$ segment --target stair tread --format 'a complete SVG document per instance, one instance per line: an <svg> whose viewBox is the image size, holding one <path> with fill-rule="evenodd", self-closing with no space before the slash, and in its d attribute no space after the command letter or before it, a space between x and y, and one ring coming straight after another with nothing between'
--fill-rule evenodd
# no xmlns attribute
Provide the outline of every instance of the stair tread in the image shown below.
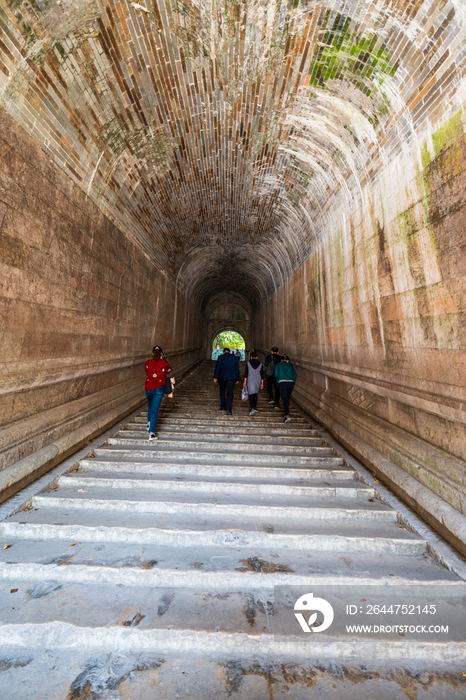
<svg viewBox="0 0 466 700"><path fill-rule="evenodd" d="M331 552L307 550L292 550L267 548L231 547L226 551L224 547L214 545L175 549L170 546L150 543L135 549L134 545L123 542L111 543L82 542L70 548L70 542L57 539L33 539L9 537L7 550L0 550L0 565L32 565L53 570L45 575L54 579L64 571L81 566L90 569L97 567L119 569L123 575L125 570L144 571L184 571L224 574L228 580L234 573L271 575L286 573L323 579L334 577L340 580L363 579L376 581L385 580L412 580L429 585L433 582L443 582L462 586L463 582L454 574L425 554L399 555L353 552L336 555Z"/></svg>
<svg viewBox="0 0 466 700"><path fill-rule="evenodd" d="M247 515L240 518L234 515L198 515L194 513L172 512L149 513L125 512L123 521L119 511L101 511L94 509L85 509L85 524L83 524L83 510L66 509L58 503L54 507L42 507L13 515L6 521L0 524L0 536L7 536L11 525L34 524L42 525L81 526L84 532L90 527L120 528L124 531L135 528L148 529L157 529L183 532L192 530L202 532L217 531L224 534L227 541L231 532L248 532L254 534L269 534L272 539L278 534L291 535L335 537L378 538L397 540L424 541L412 531L404 530L393 521L365 520L349 520L342 518L327 519L323 518L305 519L274 516L270 517Z"/></svg>
<svg viewBox="0 0 466 700"><path fill-rule="evenodd" d="M220 507L230 505L248 509L266 507L282 510L286 508L290 518L295 508L306 513L316 509L323 512L328 511L327 517L332 517L335 510L387 513L397 516L394 510L376 499L369 498L367 493L362 492L352 497L337 494L329 501L325 495L311 493L307 495L281 494L223 492L219 488L215 492L195 491L187 492L183 490L170 489L162 490L148 487L140 491L124 485L115 488L93 484L86 489L79 485L72 487L68 482L57 489L37 495L32 502L35 507L39 504L64 499L68 500L72 508L74 503L100 501L104 503L108 501L121 502L122 509L131 504L145 504L164 507L170 504L191 504L199 506L203 504L212 504Z"/></svg>
<svg viewBox="0 0 466 700"><path fill-rule="evenodd" d="M117 483L124 480L131 481L152 482L156 485L162 485L166 482L174 482L178 484L195 485L207 484L212 486L230 485L234 487L239 484L256 488L258 494L264 489L270 486L286 486L299 488L320 489L349 489L373 493L373 488L361 481L354 479L332 479L330 474L328 479L311 479L303 477L296 479L288 479L276 477L272 474L258 478L237 476L233 483L229 476L205 476L186 473L181 475L164 470L158 473L130 471L122 472L102 471L91 468L74 473L64 475L60 480L62 484L64 479L76 482L83 483L93 480L104 480Z"/></svg>

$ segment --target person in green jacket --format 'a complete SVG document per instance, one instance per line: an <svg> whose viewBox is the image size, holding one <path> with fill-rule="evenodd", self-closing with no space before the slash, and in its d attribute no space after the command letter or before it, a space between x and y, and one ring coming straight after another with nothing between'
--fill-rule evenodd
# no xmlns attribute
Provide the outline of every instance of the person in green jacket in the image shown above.
<svg viewBox="0 0 466 700"><path fill-rule="evenodd" d="M274 373L282 401L285 415L284 421L285 423L291 421L291 418L289 414L289 404L291 393L292 393L297 376L296 370L290 362L288 355L283 355L281 362L277 363L275 367Z"/></svg>

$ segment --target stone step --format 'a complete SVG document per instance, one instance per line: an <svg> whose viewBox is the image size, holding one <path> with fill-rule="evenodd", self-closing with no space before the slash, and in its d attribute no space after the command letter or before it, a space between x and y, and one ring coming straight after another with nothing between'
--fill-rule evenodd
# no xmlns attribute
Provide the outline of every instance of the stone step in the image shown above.
<svg viewBox="0 0 466 700"><path fill-rule="evenodd" d="M158 652L158 644L149 649L152 637L142 650L140 644L130 650L131 639L125 639L123 652L102 646L103 638L85 634L81 643L76 639L79 629L73 628L67 642L66 627L56 624L55 647L43 651L47 644L45 630L38 626L30 627L34 648L28 647L27 636L19 633L12 637L16 646L0 646L0 655L7 670L0 675L0 697L18 700L32 699L63 700L65 690L70 700L80 700L86 696L92 700L111 700L118 697L137 700L176 700L181 697L196 700L216 700L222 698L250 698L254 700L309 700L310 687L314 697L351 700L404 700L408 697L402 688L409 689L410 699L433 698L437 700L458 700L458 683L463 665L460 660L449 662L447 670L440 660L432 662L426 652L421 659L421 644L417 646L418 653L415 661L390 658L387 663L370 656L370 645L364 640L360 650L369 652L360 659L349 646L324 645L322 641L316 645L316 657L311 650L305 659L295 658L293 650L288 646L284 647L288 655L281 658L274 649L267 649L267 656L248 644L234 652L217 653L214 659L209 647L196 645L203 641L199 635L190 640L197 655L182 643L178 650ZM342 649L349 651L347 657L341 655ZM414 654L415 643L411 641L410 648ZM19 687L22 692L21 698L15 693ZM428 689L433 687L435 695L430 694ZM138 630L130 627L131 633Z"/></svg>
<svg viewBox="0 0 466 700"><path fill-rule="evenodd" d="M216 451L228 450L232 453L239 454L246 452L254 455L260 453L287 455L291 457L298 455L329 455L336 456L337 454L331 446L323 446L321 440L305 445L285 443L281 442L280 438L276 438L272 441L265 444L261 442L249 443L243 440L229 438L225 441L211 438L203 441L200 437L187 439L183 438L168 439L158 435L157 449L163 449L174 446L177 450L184 448L200 450L212 449ZM109 440L107 445L134 445L137 440L147 440L147 432L142 438L140 433L131 433L127 432Z"/></svg>
<svg viewBox="0 0 466 700"><path fill-rule="evenodd" d="M162 545L180 547L213 546L262 548L330 551L335 552L362 552L404 554L418 554L426 551L425 541L394 523L376 519L335 519L328 521L324 519L264 518L243 515L240 520L233 515L209 515L205 517L191 513L142 513L126 511L122 522L121 512L115 510L101 511L90 509L70 509L46 507L16 514L0 525L0 536L6 543L9 538L46 539L65 540L71 543L94 542L99 544L109 542L139 545Z"/></svg>
<svg viewBox="0 0 466 700"><path fill-rule="evenodd" d="M359 638L356 646L350 636L344 639L313 636L312 652L306 639L250 632L234 633L166 629L144 630L137 626L138 614L111 628L103 627L95 629L65 622L17 624L5 624L2 631L10 652L23 651L23 658L27 658L27 651L41 653L45 649L55 652L66 652L61 658L74 657L77 649L87 651L89 657L80 652L81 671L72 685L77 690L85 679L89 688L96 675L101 671L107 683L119 681L120 667L126 671L132 653L136 657L133 662L133 678L137 677L136 671L144 670L146 662L148 671L176 659L184 659L175 672L181 675L183 667L194 673L195 659L203 659L199 669L208 666L211 685L202 687L210 694L195 697L228 697L228 687L240 689L238 677L246 674L261 675L270 688L270 675L276 664L279 678L281 667L284 693L291 682L286 664L290 664L290 674L294 670L297 678L305 676L302 664L306 665L311 658L323 670L327 664L335 669L335 658L350 667L364 659L369 659L355 676L371 676L368 667L380 664L373 669L374 679L382 673L379 665L415 663L419 674L419 664L436 668L445 664L458 674L464 659L465 649L462 643L448 645L438 641L426 641L421 638L388 641L384 638ZM222 687L222 695L211 696L209 688L217 687L218 677L227 675L225 669L230 670L234 682ZM173 699L173 676L169 674L167 683L170 689L168 695L157 692L157 698ZM107 655L108 668L104 661L96 661L99 652ZM390 695L365 695L366 698L388 699ZM258 700L267 700L271 693L251 696ZM337 678L333 677L328 689L329 693L336 687ZM221 660L221 666L215 670L208 663ZM397 683L390 687L393 694L401 686ZM459 695L450 694L441 697L451 699ZM378 694L383 683L373 687ZM310 695L300 695L299 700L309 699ZM186 685L186 680L180 686L180 693ZM161 677L159 669L153 679ZM313 678L310 668L308 682ZM425 671L425 681L431 677ZM362 698L360 694L351 698Z"/></svg>
<svg viewBox="0 0 466 700"><path fill-rule="evenodd" d="M335 480L356 480L354 470L343 466L339 468L304 467L272 466L216 465L188 464L171 462L166 464L149 461L104 460L97 457L95 458L81 460L79 471L89 470L93 472L100 471L117 475L120 473L140 475L163 475L187 478L194 475L212 478L218 477L226 479L242 480L240 479L256 480L263 483L278 479L295 480L322 480L326 479Z"/></svg>
<svg viewBox="0 0 466 700"><path fill-rule="evenodd" d="M313 436L279 435L244 435L239 435L235 433L229 433L222 431L212 431L212 433L207 433L201 430L197 432L176 432L166 429L157 429L157 436L159 441L165 441L172 442L180 440L194 442L203 440L212 444L217 443L248 445L253 445L284 446L289 445L294 447L303 446L301 447L326 446L322 438ZM147 430L145 426L139 429L131 430L119 430L117 437L123 439L147 439Z"/></svg>
<svg viewBox="0 0 466 700"><path fill-rule="evenodd" d="M216 546L175 549L165 545L149 544L136 550L133 545L122 542L98 544L94 542L70 543L65 540L48 539L36 540L9 538L7 550L0 550L0 578L21 581L44 581L94 583L118 583L126 585L145 585L198 588L202 590L221 588L273 589L275 585L345 585L352 584L372 586L385 585L415 585L428 590L432 587L452 586L464 587L464 582L442 566L423 554L399 555L353 552L344 556L320 550L255 549L244 547L230 547L226 553L223 547Z"/></svg>
<svg viewBox="0 0 466 700"><path fill-rule="evenodd" d="M202 434L225 435L238 435L238 430L234 427L223 423L221 427L212 425L209 420L201 424L196 423L192 425L187 424L181 425L164 419L159 421L157 425L157 433L160 435L166 433L174 435ZM275 428L248 426L247 436L260 436L266 438L269 436L281 436L286 439L301 438L314 438L323 439L317 430L300 429L295 426L291 431L292 424L276 426ZM131 422L126 425L128 430L141 431L144 433L147 429L147 420L143 422Z"/></svg>
<svg viewBox="0 0 466 700"><path fill-rule="evenodd" d="M317 480L300 480L299 486L295 480L277 479L266 483L237 478L232 482L230 477L212 477L208 479L197 476L186 475L180 476L163 474L157 475L137 475L129 472L118 474L108 472L106 473L93 472L65 475L59 478L59 486L75 488L79 487L86 488L129 489L133 490L144 489L185 492L198 491L218 495L219 493L250 494L258 497L270 494L280 496L337 496L343 498L351 498L359 496L374 497L374 489L356 480L337 480L336 482Z"/></svg>
<svg viewBox="0 0 466 700"><path fill-rule="evenodd" d="M212 405L212 400L206 397L205 402L198 402L194 406L192 402L178 402L174 401L161 403L159 411L168 414L175 412L181 412L187 416L200 413L208 415L215 415L224 413L218 405ZM258 410L257 417L264 417L283 416L283 406L276 407L270 404L258 404ZM249 403L233 403L232 411L247 416L250 410ZM308 422L305 418L295 410L294 406L291 407L292 414L304 422Z"/></svg>
<svg viewBox="0 0 466 700"><path fill-rule="evenodd" d="M62 586L54 582L18 583L9 582L16 587L15 605L12 609L9 586L0 591L0 603L3 609L3 633L13 647L36 646L44 648L67 646L86 640L92 646L100 642L99 648L105 650L117 649L120 653L136 649L154 651L158 653L187 651L203 657L207 650L218 657L228 651L259 652L288 657L291 650L294 658L303 659L309 654L310 641L290 624L294 622L293 612L280 604L281 600L270 591L225 589L220 593L181 588L142 586L120 587L103 583L94 584L68 583ZM459 589L444 586L436 603L437 613L450 628L451 643L447 645L433 634L428 639L413 625L400 640L397 633L387 634L381 643L379 639L364 634L360 641L371 641L373 657L388 659L406 657L433 661L464 658L466 651L463 630L466 625L466 614ZM359 590L354 586L348 586L341 599L332 599L336 620L323 638L315 635L312 645L315 654L315 645L346 657L354 655L352 636L339 621L347 605L356 600ZM393 603L393 592L377 595L378 604L387 606ZM403 592L407 605L415 605L416 600L409 588Z"/></svg>
<svg viewBox="0 0 466 700"><path fill-rule="evenodd" d="M65 511L78 510L100 511L104 514L111 511L123 513L146 513L164 519L166 514L183 515L192 514L198 516L207 515L253 518L285 518L303 520L375 520L393 522L397 519L396 512L374 499L368 499L366 494L344 497L339 494L333 497L331 502L316 494L309 496L288 495L286 505L280 495L232 491L222 492L220 486L216 492L173 490L161 490L148 487L134 496L132 489L120 487L115 494L115 488L105 488L99 485L87 490L83 488L64 486L53 492L53 495L37 495L30 501L33 508L61 508Z"/></svg>
<svg viewBox="0 0 466 700"><path fill-rule="evenodd" d="M459 582L442 579L416 580L388 577L371 578L367 576L338 577L326 575L314 575L293 573L285 569L269 573L255 572L252 567L261 565L261 560L257 557L252 557L247 565L251 570L244 573L225 571L207 571L177 567L144 569L101 566L96 565L88 566L73 564L66 565L20 564L0 564L0 581L24 582L67 584L79 583L89 585L94 584L128 586L147 586L159 588L197 588L204 591L237 588L244 590L269 590L284 584L286 578L286 586L340 586L355 585L367 587L370 595L370 587L379 586L408 585L422 587L429 591L434 590L436 596L452 592L452 587L461 588L461 594L465 595L465 591ZM246 569L246 564L239 568Z"/></svg>
<svg viewBox="0 0 466 700"><path fill-rule="evenodd" d="M297 431L302 432L303 430L307 431L308 427L306 423L289 422L285 424L282 417L278 417L274 422L270 419L265 419L253 422L252 419L235 419L233 415L218 419L205 419L199 418L186 420L182 415L177 417L159 417L157 424L157 431L161 428L176 426L181 429L188 428L196 428L205 427L226 429L234 431L238 434L250 429L266 431L281 430L285 430L288 434L292 435ZM147 418L142 423L147 427ZM308 434L312 434L311 430Z"/></svg>
<svg viewBox="0 0 466 700"><path fill-rule="evenodd" d="M188 424L211 420L230 425L241 425L245 427L252 425L260 425L264 423L271 424L283 424L284 419L283 412L276 411L270 415L258 413L251 417L246 413L232 411L232 415L226 415L226 413L220 411L204 412L200 410L195 413L187 413L181 410L179 411L170 411L160 410L159 415L161 419L176 419ZM291 427L293 424L301 426L309 426L308 422L304 419L291 414L292 421L286 425ZM145 421L147 424L147 415Z"/></svg>
<svg viewBox="0 0 466 700"><path fill-rule="evenodd" d="M221 414L222 412L219 405L212 405L212 399L206 396L204 400L199 402L193 408L193 402L189 401L171 401L168 403L162 402L159 410L166 413L177 412L181 412L189 414L198 411L208 415ZM274 415L283 415L283 408L280 404L277 408L271 404L264 404L259 402L257 406L258 411L257 415L267 416L271 417ZM240 402L233 402L232 411L248 416L250 409L249 403ZM307 420L296 411L294 405L291 408L291 415Z"/></svg>
<svg viewBox="0 0 466 700"><path fill-rule="evenodd" d="M157 446L157 441L152 442L146 441L141 444L135 441L134 446L127 442L123 443L113 439L108 447L94 449L94 455L108 459L112 457L138 460L145 457L155 461L177 461L211 463L219 462L239 465L250 462L254 464L282 465L289 464L294 467L298 465L309 465L334 467L343 465L343 459L339 457L328 455L323 456L257 453L252 451L241 453L230 451L212 450L208 451L186 450L161 448Z"/></svg>

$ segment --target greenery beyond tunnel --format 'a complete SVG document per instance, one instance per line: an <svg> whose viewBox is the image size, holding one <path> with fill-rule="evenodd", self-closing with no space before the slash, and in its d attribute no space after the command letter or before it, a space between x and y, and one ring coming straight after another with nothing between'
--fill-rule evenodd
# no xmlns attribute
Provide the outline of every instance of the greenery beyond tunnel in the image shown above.
<svg viewBox="0 0 466 700"><path fill-rule="evenodd" d="M212 359L216 359L222 353L224 348L228 348L233 351L240 350L241 354L241 359L245 360L245 342L243 336L235 331L227 330L220 333L214 338L212 350Z"/></svg>

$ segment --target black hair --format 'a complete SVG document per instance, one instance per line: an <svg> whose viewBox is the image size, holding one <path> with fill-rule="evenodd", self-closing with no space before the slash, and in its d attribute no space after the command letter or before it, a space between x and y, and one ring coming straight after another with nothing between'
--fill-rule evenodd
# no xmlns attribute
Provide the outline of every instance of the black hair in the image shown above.
<svg viewBox="0 0 466 700"><path fill-rule="evenodd" d="M250 357L253 358L258 358L258 354L257 352L253 350L250 354Z"/></svg>
<svg viewBox="0 0 466 700"><path fill-rule="evenodd" d="M271 349L271 351L277 353L279 349L278 348L277 346L273 346Z"/></svg>
<svg viewBox="0 0 466 700"><path fill-rule="evenodd" d="M156 345L153 348L152 353L157 349L159 350L161 354L163 353L162 348L160 346Z"/></svg>

